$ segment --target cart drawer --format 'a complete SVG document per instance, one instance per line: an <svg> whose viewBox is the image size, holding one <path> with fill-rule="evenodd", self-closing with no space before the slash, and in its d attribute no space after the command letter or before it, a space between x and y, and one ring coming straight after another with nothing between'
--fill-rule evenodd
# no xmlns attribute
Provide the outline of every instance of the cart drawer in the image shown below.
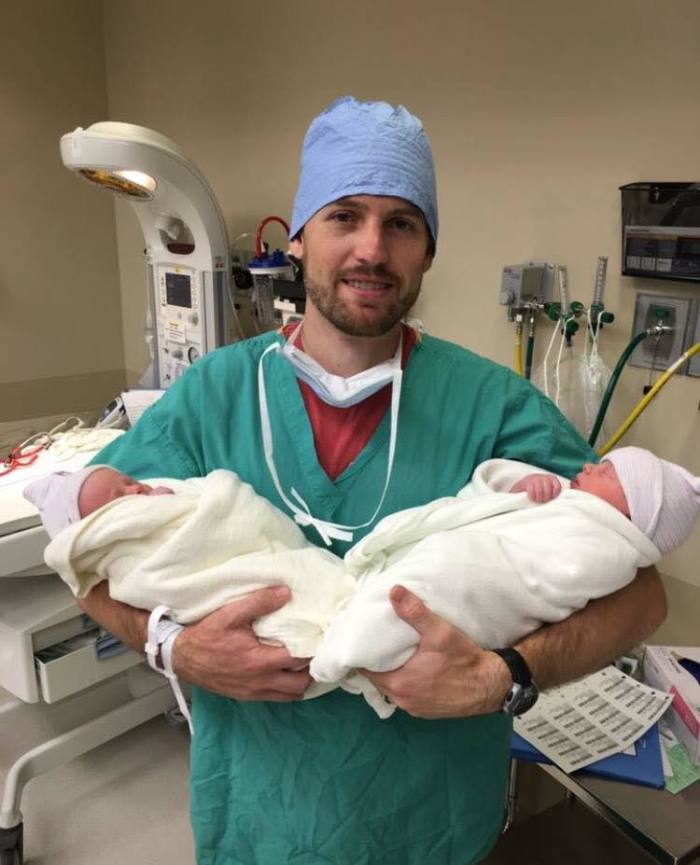
<svg viewBox="0 0 700 865"><path fill-rule="evenodd" d="M103 659L98 658L94 643L89 643L59 657L47 660L45 650L34 657L43 699L50 703L61 699L117 674L143 661L142 656L131 650Z"/></svg>

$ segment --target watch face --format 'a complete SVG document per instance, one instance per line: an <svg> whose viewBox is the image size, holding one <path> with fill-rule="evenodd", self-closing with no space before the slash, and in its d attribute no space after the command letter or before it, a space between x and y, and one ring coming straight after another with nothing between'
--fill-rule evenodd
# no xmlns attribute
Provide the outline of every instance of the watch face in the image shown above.
<svg viewBox="0 0 700 865"><path fill-rule="evenodd" d="M504 702L502 709L503 713L513 716L517 716L521 715L530 709L537 701L539 694L538 690L534 683L524 686L514 683Z"/></svg>

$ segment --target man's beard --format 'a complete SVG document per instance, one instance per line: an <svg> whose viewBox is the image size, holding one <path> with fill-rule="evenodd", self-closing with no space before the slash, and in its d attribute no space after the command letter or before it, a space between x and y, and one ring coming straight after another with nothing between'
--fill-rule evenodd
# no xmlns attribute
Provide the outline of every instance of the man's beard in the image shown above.
<svg viewBox="0 0 700 865"><path fill-rule="evenodd" d="M415 303L421 291L422 277L411 287L404 297L400 297L386 308L380 318L365 319L347 305L344 300L340 299L335 284L329 289L314 280L305 267L304 272L304 283L308 298L325 318L341 332L351 336L366 337L378 337L390 332L403 318ZM365 275L378 279L386 278L387 273L373 270ZM397 283L396 277L391 277L390 282ZM359 273L355 269L354 276Z"/></svg>

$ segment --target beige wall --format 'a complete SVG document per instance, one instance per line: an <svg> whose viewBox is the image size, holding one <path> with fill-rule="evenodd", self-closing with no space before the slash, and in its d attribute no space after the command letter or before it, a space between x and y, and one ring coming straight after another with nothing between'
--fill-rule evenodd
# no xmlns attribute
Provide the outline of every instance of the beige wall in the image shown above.
<svg viewBox="0 0 700 865"><path fill-rule="evenodd" d="M440 0L432 5L416 0L301 0L297 3L160 0L103 2L104 42L97 0L37 1L5 8L0 39L1 174L4 206L0 211L0 420L101 404L120 386L124 368L132 385L147 364L142 335L145 286L142 234L129 206L116 202L116 243L113 199L75 180L60 164L57 142L62 132L106 117L143 124L170 136L200 165L219 198L231 237L254 228L263 214L289 215L295 185L300 142L309 120L334 97L346 93L404 103L422 117L433 143L438 168L441 226L438 256L417 309L431 333L463 343L501 362L510 363L513 332L496 300L502 265L538 257L569 265L573 297L589 300L597 255L610 256L607 302L618 318L602 339L603 355L611 366L630 336L636 290L700 296L700 290L677 283L638 281L619 277L619 185L636 179L697 179L700 124L697 108L699 6L695 0L588 0L587 4L564 0ZM700 381L679 377L670 383L624 441L647 445L700 474ZM700 589L700 530L692 542L663 562L663 571ZM647 373L628 368L610 410L613 429L640 397Z"/></svg>
<svg viewBox="0 0 700 865"><path fill-rule="evenodd" d="M101 407L122 387L124 376L121 311L112 199L76 180L61 164L58 139L65 132L105 117L107 110L101 6L92 0L68 0L64 3L34 0L30 3L4 4L0 29L0 309L0 422Z"/></svg>
<svg viewBox="0 0 700 865"><path fill-rule="evenodd" d="M335 96L346 94L404 103L424 119L437 159L441 223L438 256L417 310L433 334L458 341L504 363L510 363L513 332L496 300L502 264L537 258L568 264L573 297L589 301L598 254L610 256L607 304L617 315L616 324L605 331L602 348L611 366L630 337L635 294L640 289L698 296L700 291L681 284L620 278L618 186L631 180L697 179L700 120L697 110L699 4L694 0L589 0L585 3L556 0L439 0L434 4L416 0L311 0L250 3L123 0L105 4L107 75L111 117L151 126L173 138L201 166L219 198L231 235L253 230L263 214L289 215L296 178L300 142L309 120ZM670 383L625 441L652 446L661 456L683 462L700 475L700 380L679 377ZM129 209L120 205L117 212L127 366L132 381L146 362L141 337L143 278L139 229ZM697 529L693 542L664 562L663 571L700 588L700 533ZM646 374L630 368L624 375L610 413L613 430L640 397ZM121 26L132 12L140 27L135 31Z"/></svg>

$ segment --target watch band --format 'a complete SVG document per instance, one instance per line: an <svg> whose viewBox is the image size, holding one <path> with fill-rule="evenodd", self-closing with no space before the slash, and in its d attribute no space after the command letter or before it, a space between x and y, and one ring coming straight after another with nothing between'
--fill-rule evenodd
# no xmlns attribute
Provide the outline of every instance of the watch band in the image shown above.
<svg viewBox="0 0 700 865"><path fill-rule="evenodd" d="M492 650L501 657L509 669L514 683L518 684L524 687L529 686L532 682L532 675L527 663L521 654L515 648L493 649Z"/></svg>
<svg viewBox="0 0 700 865"><path fill-rule="evenodd" d="M531 672L527 663L521 654L513 648L492 650L504 661L510 672L512 679L512 684L504 700L501 711L504 715L517 716L524 714L537 702L539 691L532 677Z"/></svg>

